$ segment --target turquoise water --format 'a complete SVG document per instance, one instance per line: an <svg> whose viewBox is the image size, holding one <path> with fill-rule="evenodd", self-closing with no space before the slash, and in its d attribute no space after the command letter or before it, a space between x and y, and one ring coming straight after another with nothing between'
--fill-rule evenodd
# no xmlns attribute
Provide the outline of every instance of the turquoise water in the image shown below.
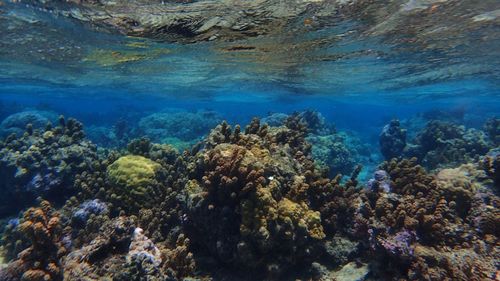
<svg viewBox="0 0 500 281"><path fill-rule="evenodd" d="M1 185L0 214L5 222L2 248L5 263L18 259L26 266L16 270L35 277L15 277L10 266L3 266L2 280L184 280L293 280L497 280L498 276L498 154L498 120L500 113L500 36L498 4L494 1L418 1L378 3L360 1L325 17L318 8L331 5L323 2L289 18L267 34L208 40L166 38L133 34L77 16L75 11L110 6L110 11L123 1L107 3L46 1L0 1L0 87ZM209 195L225 184L212 182L214 174L239 179L237 186L246 177L203 162L225 149L226 142L243 147L255 155L243 162L263 163L261 168L251 167L267 182L257 197L235 199L236 193ZM312 152L290 140L267 139L258 131L246 134L257 140L242 144L233 140L210 143L209 132L224 120L231 125L241 124L243 129L256 117L273 126L290 126L283 120L273 125L269 116L280 113L298 117L309 130L300 138L312 144ZM28 230L8 222L46 198L60 214L61 230L54 235L46 222L50 238L39 237ZM110 164L129 155L138 155L161 166L163 175L153 174L136 191L128 178L125 185L110 173ZM86 245L108 239L98 236L119 219L127 220L130 241L149 241L154 247L138 250L123 244L102 246L94 258L88 258ZM398 139L383 143L384 126L398 118L405 135L405 149L389 157L382 146L397 147ZM94 222L83 226L75 222L76 211L92 198L107 203L106 212L93 216ZM394 157L401 161L415 157L425 176L411 178L382 163ZM248 211L276 177L280 187L271 195L276 205L263 209L284 210L275 217L259 209ZM342 173L342 188L352 187L358 194L314 195L327 193L317 178L332 178ZM134 138L173 146L178 153L168 158L166 150L134 150ZM70 117L82 122L85 140L74 135L58 136L57 125L66 133ZM280 225L289 201L309 209L293 209L303 221ZM198 209L190 205L194 180L199 188L210 178ZM21 250L35 245L39 265L16 257ZM300 150L316 164L315 177L305 176L307 163L294 154ZM292 192L299 176L311 190L305 199ZM248 216L261 221L261 215L269 220L263 230L254 222L255 231L245 230ZM373 178L381 184L392 179L390 192L372 191ZM320 217L321 235L313 234L313 210ZM436 268L432 255L445 259L442 272ZM65 249L63 254L50 253L51 243ZM444 197L449 210L435 215ZM137 267L136 250L148 257ZM401 181L415 183L419 188L399 187ZM344 277L350 267L362 277ZM374 172L383 170L387 177L380 181ZM407 208L406 221L395 214ZM37 279L35 270L43 271L47 279ZM37 129L42 133L24 133L27 127ZM37 220L28 213L20 222ZM384 197L392 207L378 206ZM373 215L361 207L373 204ZM429 212L425 217L416 214L419 208ZM56 264L56 273L49 271L49 262ZM87 272L86 279L77 279L78 272ZM199 1L171 4L166 5L194 5ZM256 153L254 145L271 154ZM134 190L130 198L120 192ZM247 273L254 271L261 272L250 278ZM214 215L205 210L223 210ZM43 132L54 134L55 142ZM68 143L73 149L59 149ZM348 183L351 175L359 181ZM470 266L470 259L481 261ZM44 128L48 120L54 127ZM440 217L430 223L430 216Z"/></svg>

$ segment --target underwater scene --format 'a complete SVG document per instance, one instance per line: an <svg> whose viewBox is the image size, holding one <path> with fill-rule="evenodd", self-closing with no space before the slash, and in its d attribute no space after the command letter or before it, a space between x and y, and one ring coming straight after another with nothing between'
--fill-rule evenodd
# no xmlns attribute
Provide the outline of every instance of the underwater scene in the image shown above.
<svg viewBox="0 0 500 281"><path fill-rule="evenodd" d="M500 280L500 1L494 0L199 0L0 0L0 281L311 281Z"/></svg>

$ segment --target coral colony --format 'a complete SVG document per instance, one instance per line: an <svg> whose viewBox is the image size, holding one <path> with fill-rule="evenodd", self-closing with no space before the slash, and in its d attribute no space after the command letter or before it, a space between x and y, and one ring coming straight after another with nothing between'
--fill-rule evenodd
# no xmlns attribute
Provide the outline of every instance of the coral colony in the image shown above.
<svg viewBox="0 0 500 281"><path fill-rule="evenodd" d="M314 147L308 141L337 133L315 112L280 116L271 126L256 119L244 128L221 122L198 145L181 153L169 145L153 143L145 138L131 141L126 150L110 150L101 154L85 137L81 123L60 117L57 125L48 124L42 129L28 125L22 135L11 134L0 142L2 189L10 195L2 202L2 216L14 215L16 211L28 208L19 218L13 218L5 226L2 241L4 255L9 262L0 272L0 280L44 281L59 280L218 280L223 276L244 281L251 272L251 280L343 280L339 272L349 267L368 280L488 280L497 274L500 216L498 188L500 154L494 152L499 130L492 129L499 120L488 121L484 132L432 121L427 124L411 143L406 143L406 132L396 120L383 128L380 138L382 154L389 159L380 165L366 183L358 181L361 166L352 167L352 159L342 162L351 175L328 177L338 171L339 161L324 168L325 162L315 162ZM342 138L331 138L326 146L342 145ZM345 156L359 157L356 151Z"/></svg>

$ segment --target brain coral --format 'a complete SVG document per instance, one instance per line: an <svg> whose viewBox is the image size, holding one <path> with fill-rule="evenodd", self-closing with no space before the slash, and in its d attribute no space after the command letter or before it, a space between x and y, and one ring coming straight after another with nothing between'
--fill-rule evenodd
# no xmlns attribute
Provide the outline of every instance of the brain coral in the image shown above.
<svg viewBox="0 0 500 281"><path fill-rule="evenodd" d="M116 202L120 202L121 205L128 206L134 206L139 203L143 206L147 203L150 196L154 196L154 192L150 192L157 183L157 172L161 169L161 165L143 156L131 155L121 157L107 167L107 173L109 182L110 180L112 191L111 199Z"/></svg>

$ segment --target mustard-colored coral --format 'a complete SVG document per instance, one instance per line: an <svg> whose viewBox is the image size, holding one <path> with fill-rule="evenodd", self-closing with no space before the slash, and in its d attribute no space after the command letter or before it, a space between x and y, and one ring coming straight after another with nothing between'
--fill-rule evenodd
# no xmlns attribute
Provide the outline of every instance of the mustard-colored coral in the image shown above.
<svg viewBox="0 0 500 281"><path fill-rule="evenodd" d="M143 188L154 183L156 171L160 168L159 164L145 157L133 155L128 155L120 158L108 167L107 172L109 179L115 184L125 187L137 189Z"/></svg>
<svg viewBox="0 0 500 281"><path fill-rule="evenodd" d="M275 220L277 217L277 202L273 199L270 188L265 188L260 186L256 191L255 196L249 199L241 201L241 205L242 221L240 227L240 231L242 235L250 235L254 231L258 232L258 237L266 240L269 239L270 235L268 228L268 221Z"/></svg>
<svg viewBox="0 0 500 281"><path fill-rule="evenodd" d="M280 219L284 221L288 225L295 225L306 230L310 237L316 239L323 239L325 236L321 223L320 212L310 210L305 203L296 203L286 198L285 198L279 202L278 211Z"/></svg>
<svg viewBox="0 0 500 281"><path fill-rule="evenodd" d="M156 179L157 173L161 167L161 165L149 159L142 156L128 155L119 158L107 168L107 173L108 179L111 184L111 189L107 192L110 200L116 204L122 206L126 209L131 209L149 204L156 195L154 187L159 185Z"/></svg>

